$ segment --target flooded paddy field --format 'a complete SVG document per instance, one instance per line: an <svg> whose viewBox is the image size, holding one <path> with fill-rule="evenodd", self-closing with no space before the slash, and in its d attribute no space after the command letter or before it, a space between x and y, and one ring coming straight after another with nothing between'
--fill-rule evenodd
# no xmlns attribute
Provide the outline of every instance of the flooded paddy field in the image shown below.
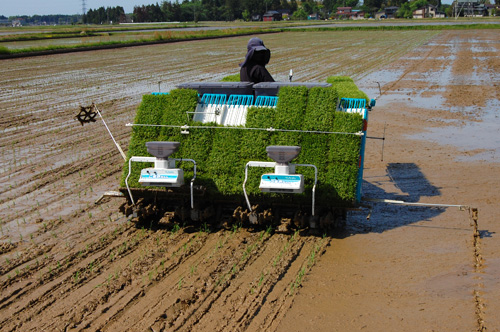
<svg viewBox="0 0 500 332"><path fill-rule="evenodd" d="M349 75L372 98L377 97L377 107L370 113L369 136L386 138L382 156L382 140L368 140L363 187L365 198L399 200L415 203L466 205L479 209L478 228L471 227L469 211L368 202L359 210L351 212L346 230L317 235L301 232L286 234L241 228L209 229L196 225L172 229L163 227L137 227L117 211L123 200L117 197L93 204L105 191L118 189L123 160L100 121L82 127L75 118L80 106L96 103L119 144L126 150L131 132L125 124L133 120L142 95L155 91L167 91L186 81L216 81L236 72L246 52L247 37L226 38L215 41L196 41L0 61L6 79L0 83L0 183L1 269L0 326L1 331L145 330L160 331L257 331L350 330L474 331L499 328L500 258L497 238L500 173L498 138L500 39L496 30L467 30L459 31L406 31L292 32L260 36L272 51L269 69L276 80L287 81L290 68L294 70L294 81L325 81L329 75Z"/></svg>

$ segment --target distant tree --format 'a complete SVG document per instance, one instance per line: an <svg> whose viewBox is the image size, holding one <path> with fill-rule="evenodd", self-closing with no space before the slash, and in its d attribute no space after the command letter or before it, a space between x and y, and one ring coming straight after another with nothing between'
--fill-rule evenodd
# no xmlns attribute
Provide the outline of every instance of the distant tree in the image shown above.
<svg viewBox="0 0 500 332"><path fill-rule="evenodd" d="M133 17L134 22L161 22L166 20L166 16L165 16L164 12L158 3L151 5L134 6Z"/></svg>
<svg viewBox="0 0 500 332"><path fill-rule="evenodd" d="M315 2L309 0L302 3L302 8L308 15L313 13L317 12L317 7Z"/></svg>
<svg viewBox="0 0 500 332"><path fill-rule="evenodd" d="M410 8L411 6L412 10L416 10L420 8L422 8L428 5L430 3L426 0L415 0L410 3Z"/></svg>
<svg viewBox="0 0 500 332"><path fill-rule="evenodd" d="M179 21L192 21L197 22L200 20L206 20L206 9L203 5L201 0L195 0L189 1L185 0L180 6L180 14Z"/></svg>
<svg viewBox="0 0 500 332"><path fill-rule="evenodd" d="M83 23L88 24L108 24L112 22L114 23L123 22L125 21L125 13L123 7L119 6L115 7L106 7L108 8L101 7L96 10L90 9L83 17Z"/></svg>
<svg viewBox="0 0 500 332"><path fill-rule="evenodd" d="M278 9L284 9L289 10L291 6L289 2L286 0L281 0L280 3L279 7L281 7Z"/></svg>
<svg viewBox="0 0 500 332"><path fill-rule="evenodd" d="M413 11L411 10L410 3L408 2L402 4L396 13L396 16L399 18L412 18L413 16Z"/></svg>
<svg viewBox="0 0 500 332"><path fill-rule="evenodd" d="M147 10L150 23L151 22L161 22L165 21L165 16L158 3L155 4L147 6Z"/></svg>
<svg viewBox="0 0 500 332"><path fill-rule="evenodd" d="M427 0L413 0L415 1L407 2L403 3L396 13L396 16L400 18L412 18L413 16L413 12L418 9L424 7L429 4Z"/></svg>
<svg viewBox="0 0 500 332"><path fill-rule="evenodd" d="M452 17L453 15L453 9L451 5L445 4L446 5L442 5L441 10L444 11L445 15L448 17Z"/></svg>
<svg viewBox="0 0 500 332"><path fill-rule="evenodd" d="M293 19L296 20L307 20L308 15L304 9L302 8L300 8L294 12L292 16Z"/></svg>
<svg viewBox="0 0 500 332"><path fill-rule="evenodd" d="M250 21L251 17L251 15L249 11L247 10L249 9L246 9L242 12L242 16L243 20L247 22Z"/></svg>
<svg viewBox="0 0 500 332"><path fill-rule="evenodd" d="M8 17L9 20L21 19L23 25L27 24L28 25L36 25L45 24L49 25L58 24L65 24L65 25L78 23L81 15L62 15L58 14L56 15L40 15L26 16L28 15Z"/></svg>
<svg viewBox="0 0 500 332"><path fill-rule="evenodd" d="M385 7L385 3L384 0L364 0L362 9L366 12L371 14L372 16L377 12L383 7Z"/></svg>
<svg viewBox="0 0 500 332"><path fill-rule="evenodd" d="M179 21L180 19L182 8L181 10L181 6L178 1L174 3L169 1L163 1L161 7L162 11L164 15L166 21Z"/></svg>
<svg viewBox="0 0 500 332"><path fill-rule="evenodd" d="M226 8L226 12L225 17L226 15L226 21L231 21L235 19L241 18L241 16L240 1L238 0L226 0L225 3Z"/></svg>
<svg viewBox="0 0 500 332"><path fill-rule="evenodd" d="M261 15L265 13L266 9L266 6L265 1L261 0L242 0L241 5L243 10L247 10L250 14L257 14Z"/></svg>

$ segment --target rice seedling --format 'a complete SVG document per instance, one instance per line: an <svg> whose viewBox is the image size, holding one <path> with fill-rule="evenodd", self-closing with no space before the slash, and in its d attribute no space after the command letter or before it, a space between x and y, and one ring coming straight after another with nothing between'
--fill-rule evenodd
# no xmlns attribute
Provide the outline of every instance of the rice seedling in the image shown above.
<svg viewBox="0 0 500 332"><path fill-rule="evenodd" d="M296 278L292 283L291 281L289 295L293 295L297 288L301 285L302 281L303 278L306 272L306 268L304 266L299 272Z"/></svg>
<svg viewBox="0 0 500 332"><path fill-rule="evenodd" d="M194 274L195 272L196 274L197 269L197 265L191 265L190 268L190 275L193 276Z"/></svg>
<svg viewBox="0 0 500 332"><path fill-rule="evenodd" d="M263 283L265 277L265 273L263 272L261 272L261 274L259 278L258 286L260 287Z"/></svg>
<svg viewBox="0 0 500 332"><path fill-rule="evenodd" d="M183 278L184 278L182 275L177 284L177 289L180 290L182 289Z"/></svg>

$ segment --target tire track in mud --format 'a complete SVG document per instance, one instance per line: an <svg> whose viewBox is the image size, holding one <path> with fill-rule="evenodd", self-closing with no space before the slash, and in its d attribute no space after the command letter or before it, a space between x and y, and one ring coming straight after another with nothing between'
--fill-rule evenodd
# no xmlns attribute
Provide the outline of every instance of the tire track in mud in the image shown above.
<svg viewBox="0 0 500 332"><path fill-rule="evenodd" d="M152 263L156 255L169 251L176 254L173 266L177 266L182 263L183 258L194 252L195 246L189 246L189 252L182 252L183 246L188 244L196 235L190 235L182 234L176 237L166 236L167 241L163 241L162 236L170 234L164 232L156 235L150 230L143 229L139 230L130 227L121 235L116 230L111 233L106 233L96 243L96 248L91 247L88 256L66 272L50 281L39 289L45 289L41 295L39 290L34 291L33 298L23 301L29 303L30 307L25 306L16 316L26 317L24 324L17 323L17 327L23 325L23 330L35 330L45 326L38 321L34 326L28 324L35 313L45 311L54 317L45 320L47 330L64 329L67 322L71 322L70 326L76 326L87 316L93 313L96 308L105 307L98 313L111 311L109 307L113 305L108 299L113 299L113 294L125 288L129 293L124 296L130 299L139 298L144 285L137 288L136 283L144 283L146 271L150 271ZM154 269L161 265L160 274L169 273L171 267L167 264L162 263ZM154 250L149 249L155 245L160 245ZM197 246L201 248L204 243L200 242ZM89 274L89 265L93 269ZM106 238L114 239L111 243ZM149 283L152 275L148 275ZM84 320L84 326L89 324ZM94 322L95 316L90 320Z"/></svg>
<svg viewBox="0 0 500 332"><path fill-rule="evenodd" d="M2 293L0 312L5 319L0 320L0 328L5 331L70 330L86 329L108 331L121 330L163 330L188 331L205 330L208 325L215 330L252 330L254 326L271 327L282 315L281 311L291 305L294 293L300 285L300 280L313 264L314 255L323 250L327 242L324 238L295 235L274 234L264 231L252 233L242 229L222 230L210 234L200 231L195 232L185 229L175 233L162 229L139 229L124 224L119 228L109 228L83 250L73 250L59 259L68 262L52 273L42 272L55 260L39 265L36 269L10 285L11 291ZM218 316L221 312L225 313L223 321ZM129 243L126 250L121 250L125 243ZM16 317L15 322L7 317ZM36 280L41 274L44 279ZM42 315L43 319L33 319Z"/></svg>
<svg viewBox="0 0 500 332"><path fill-rule="evenodd" d="M117 294L118 297L126 299L126 301L111 301L112 310L102 315L96 315L96 317L90 317L85 323L92 324L92 328L108 330L123 330L125 326L129 328L148 315L151 310L155 310L159 303L167 301L165 297L172 288L179 287L179 283L182 283L180 277L185 271L181 268L186 265L191 265L193 258L201 252L206 252L210 246L211 238L201 231L194 234L186 234L182 242L174 238L164 255L159 255L156 259L146 266L142 275L138 275L143 281L143 285L138 293L137 287L123 290L124 294ZM132 292L132 296L127 293Z"/></svg>
<svg viewBox="0 0 500 332"><path fill-rule="evenodd" d="M324 246L327 241L317 238L309 239L296 234L292 236L276 235L271 236L263 231L258 234L250 234L245 231L237 232L219 231L208 236L201 249L188 257L179 265L175 265L164 274L158 274L157 278L139 292L121 296L113 305L111 310L104 315L89 318L87 321L92 329L110 331L127 329L131 331L151 329L155 331L169 330L180 331L190 331L211 329L216 331L247 329L249 324L255 320L255 324L271 326L280 312L275 310L291 305L290 289L301 286L298 277L302 278L307 269L313 264L314 257ZM271 266L263 273L262 266ZM220 319L220 313L224 313L224 318ZM268 304L270 296L273 300Z"/></svg>
<svg viewBox="0 0 500 332"><path fill-rule="evenodd" d="M155 322L158 317L165 317L173 321L175 317L171 317L181 308L180 307L192 302L196 293L202 294L211 294L218 283L222 271L227 264L228 257L235 257L230 254L236 250L232 245L225 245L225 242L230 240L231 235L223 235L219 232L208 236L203 248L199 253L190 257L180 266L175 266L175 270L163 277L157 284L153 284L148 292L153 292L153 297L150 295L134 307L127 308L126 320L132 314L135 318L131 320L131 325L127 325L127 322L123 322L121 317L117 317L106 330L119 330L126 326L131 326L129 330L143 330ZM193 291L191 288L200 283L198 290ZM219 260L214 260L215 256Z"/></svg>
<svg viewBox="0 0 500 332"><path fill-rule="evenodd" d="M3 291L1 300L4 320L0 320L0 327L8 322L4 321L10 317L16 317L19 321L24 317L27 322L38 313L49 307L63 296L60 295L76 290L78 283L74 275L78 275L78 271L83 271L79 278L81 280L89 279L90 282L97 274L100 265L104 263L110 251L116 250L122 243L116 243L116 237L130 230L130 226L115 227L113 231L100 236L98 240L92 240L96 233L87 236L88 243L82 238L82 246L66 254L60 254L61 249L59 245L53 245L43 253L44 258L40 255L34 259L44 259L40 264L36 264L34 270L30 270L26 275L19 275L9 279L6 287L6 282L2 286ZM96 269L89 273L89 266Z"/></svg>
<svg viewBox="0 0 500 332"><path fill-rule="evenodd" d="M481 274L483 271L483 258L481 252L481 235L478 226L478 208L469 208L469 214L470 224L473 228L474 269L478 279L481 280ZM477 332L483 332L487 330L485 322L485 318L486 314L484 309L485 305L482 296L482 292L483 286L480 281L475 287L473 291L475 306L475 312L477 324Z"/></svg>

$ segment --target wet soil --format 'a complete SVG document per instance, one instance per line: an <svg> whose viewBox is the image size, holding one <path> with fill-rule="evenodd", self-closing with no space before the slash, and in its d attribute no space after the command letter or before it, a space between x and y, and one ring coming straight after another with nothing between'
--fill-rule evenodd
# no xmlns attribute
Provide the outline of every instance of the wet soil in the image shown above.
<svg viewBox="0 0 500 332"><path fill-rule="evenodd" d="M6 80L1 82L0 190L1 262L0 330L5 331L257 331L302 331L312 328L319 331L367 330L372 331L497 331L499 326L500 267L497 214L499 202L500 158L498 151L498 121L500 38L494 30L453 31L289 33L265 36L266 44L274 51L270 69L278 79L284 80L291 66L298 81L324 80L328 75L351 75L370 96L377 96L377 106L370 114L369 135L386 139L374 139L368 141L363 188L365 198L436 204L465 205L479 209L476 221L468 209L397 205L367 201L359 210L350 212L346 230L313 235L306 231L283 235L267 229L248 229L235 226L219 229L196 225L182 227L135 225L117 211L124 199L108 198L93 204L107 190L117 189L123 160L100 121L82 127L74 117L82 107L95 101L118 142L126 150L131 130L123 124L132 122L142 94L166 89L190 80L215 80L238 71L236 65L244 55L247 37L227 38L214 48L211 41L204 41L1 61Z"/></svg>

